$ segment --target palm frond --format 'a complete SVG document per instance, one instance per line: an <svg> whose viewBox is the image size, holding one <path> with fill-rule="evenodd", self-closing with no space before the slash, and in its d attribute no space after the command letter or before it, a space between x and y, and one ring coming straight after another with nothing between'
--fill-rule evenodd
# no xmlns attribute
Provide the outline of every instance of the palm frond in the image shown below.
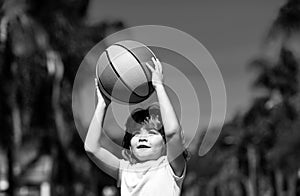
<svg viewBox="0 0 300 196"><path fill-rule="evenodd" d="M288 0L286 4L280 8L279 13L276 19L273 23L270 29L269 33L269 37L275 36L276 34L283 33L287 35L288 36L293 33L295 32L299 32L300 28L300 1L298 0Z"/></svg>

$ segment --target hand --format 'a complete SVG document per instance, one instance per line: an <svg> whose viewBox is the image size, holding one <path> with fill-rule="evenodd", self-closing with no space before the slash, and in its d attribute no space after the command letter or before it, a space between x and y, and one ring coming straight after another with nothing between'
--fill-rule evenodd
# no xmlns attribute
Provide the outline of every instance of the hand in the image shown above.
<svg viewBox="0 0 300 196"><path fill-rule="evenodd" d="M152 60L154 64L154 68L150 65L147 63L146 64L148 68L149 68L152 73L152 85L155 87L159 86L157 85L162 85L163 83L163 79L162 66L160 61L156 58L152 57Z"/></svg>
<svg viewBox="0 0 300 196"><path fill-rule="evenodd" d="M103 96L103 95L100 90L99 84L97 78L94 79L95 83L96 90L97 100L98 104L105 104L103 105L107 106L109 105L111 101L110 99L106 98L106 96Z"/></svg>

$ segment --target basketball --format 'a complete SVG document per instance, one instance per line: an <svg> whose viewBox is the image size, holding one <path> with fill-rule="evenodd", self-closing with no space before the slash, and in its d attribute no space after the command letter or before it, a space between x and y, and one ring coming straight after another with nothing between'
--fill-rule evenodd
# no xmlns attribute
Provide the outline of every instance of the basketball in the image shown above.
<svg viewBox="0 0 300 196"><path fill-rule="evenodd" d="M154 67L151 57L156 58L154 54L148 47L143 44L136 41L126 40L115 43L107 48L99 57L96 66L96 76L98 80L100 91L108 98L115 101L123 103L137 103L141 102L145 100L151 95L154 90L151 81L151 72L146 65L147 63Z"/></svg>

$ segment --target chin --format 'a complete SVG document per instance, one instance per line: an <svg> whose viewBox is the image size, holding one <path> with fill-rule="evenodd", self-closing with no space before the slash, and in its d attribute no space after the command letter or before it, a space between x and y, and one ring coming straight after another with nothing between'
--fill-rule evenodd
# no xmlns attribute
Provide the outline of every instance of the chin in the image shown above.
<svg viewBox="0 0 300 196"><path fill-rule="evenodd" d="M135 156L137 157L139 161L143 161L144 163L144 161L155 160L162 156L162 155L153 156L152 154L152 156L148 155L150 156L144 155L140 155L142 156Z"/></svg>

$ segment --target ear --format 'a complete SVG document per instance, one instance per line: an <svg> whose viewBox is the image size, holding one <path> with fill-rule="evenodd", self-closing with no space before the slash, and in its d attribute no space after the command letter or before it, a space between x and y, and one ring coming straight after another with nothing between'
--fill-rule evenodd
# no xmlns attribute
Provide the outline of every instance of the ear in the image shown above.
<svg viewBox="0 0 300 196"><path fill-rule="evenodd" d="M122 157L126 160L130 161L130 152L131 154L130 150L126 149L123 149L122 152Z"/></svg>

